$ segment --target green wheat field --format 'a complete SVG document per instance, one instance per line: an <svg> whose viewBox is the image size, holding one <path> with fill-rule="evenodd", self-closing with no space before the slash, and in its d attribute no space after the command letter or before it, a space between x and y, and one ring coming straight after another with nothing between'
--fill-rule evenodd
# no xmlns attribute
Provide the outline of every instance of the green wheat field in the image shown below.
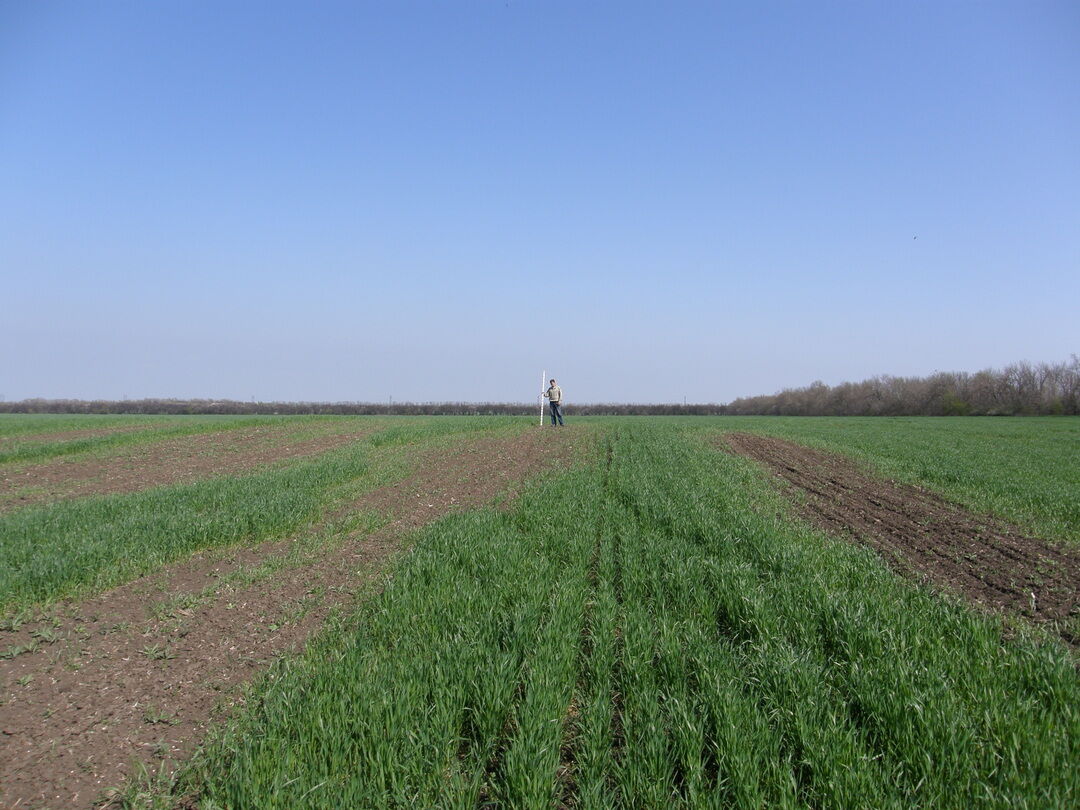
<svg viewBox="0 0 1080 810"><path fill-rule="evenodd" d="M579 446L575 458L526 481L512 500L449 514L410 533L404 552L296 653L284 656L248 684L241 707L218 720L197 752L162 780L132 780L123 800L134 806L224 808L503 807L524 808L1067 807L1080 805L1080 680L1075 650L1042 628L1009 621L896 574L868 547L815 529L799 518L790 495L762 468L717 446L728 430L774 436L850 457L875 475L921 487L975 512L993 515L1068 550L1080 546L1080 418L572 418L565 430ZM9 480L45 464L150 451L156 442L270 426L307 440L325 430L365 429L363 436L317 455L150 489L14 504L0 513L0 616L14 617L97 594L206 549L250 546L303 533L348 498L406 476L417 460L480 437L513 437L541 430L533 420L508 417L26 417L0 416L0 472ZM112 430L65 440L63 433L89 427Z"/></svg>

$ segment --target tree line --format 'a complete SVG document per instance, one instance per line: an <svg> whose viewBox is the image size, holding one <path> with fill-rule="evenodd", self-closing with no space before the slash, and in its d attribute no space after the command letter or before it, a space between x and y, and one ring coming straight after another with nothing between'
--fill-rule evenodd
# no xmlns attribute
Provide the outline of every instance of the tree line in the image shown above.
<svg viewBox="0 0 1080 810"><path fill-rule="evenodd" d="M534 403L401 402L387 403L353 402L252 402L228 400L184 399L153 399L115 401L110 400L32 399L0 404L0 413L65 414L267 415L499 415L538 416L538 406ZM567 411L577 415L718 415L724 413L724 405L708 404L677 405L658 404L590 403L569 406Z"/></svg>
<svg viewBox="0 0 1080 810"><path fill-rule="evenodd" d="M989 369L974 373L941 372L925 377L880 376L854 383L846 382L831 387L819 381L805 387L785 389L775 394L741 398L726 404L653 404L607 403L569 404L567 412L576 415L759 415L824 416L1069 415L1080 414L1080 356L1073 355L1069 361L1057 364L1018 362L999 370ZM231 400L153 398L133 400L28 399L16 402L0 402L0 413L79 414L266 415L537 415L536 403L498 403L250 402Z"/></svg>
<svg viewBox="0 0 1080 810"><path fill-rule="evenodd" d="M860 382L829 386L819 381L806 387L786 389L772 395L739 398L725 406L725 414L846 416L1051 415L1080 413L1080 357L1074 354L1068 362L1055 364L1019 362L998 370L988 369L974 373L958 372L940 372L924 377L879 376Z"/></svg>

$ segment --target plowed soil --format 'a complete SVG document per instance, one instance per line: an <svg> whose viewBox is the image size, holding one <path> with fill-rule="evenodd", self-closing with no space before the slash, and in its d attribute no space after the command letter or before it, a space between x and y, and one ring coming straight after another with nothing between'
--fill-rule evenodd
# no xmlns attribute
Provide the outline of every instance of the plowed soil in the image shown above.
<svg viewBox="0 0 1080 810"><path fill-rule="evenodd" d="M1074 647L1080 642L1073 629L1080 610L1080 551L1039 539L992 517L975 514L928 491L867 475L854 461L783 440L750 434L731 433L723 437L732 451L757 461L805 495L804 517L819 527L855 539L876 549L895 570L966 598L986 608L1004 611L1049 626Z"/></svg>
<svg viewBox="0 0 1080 810"><path fill-rule="evenodd" d="M161 429L167 426L166 424L157 425L153 424L140 424L136 425L125 425L103 428L96 428L78 429L6 436L0 437L0 447L16 443L45 442L63 442L135 432L151 429Z"/></svg>
<svg viewBox="0 0 1080 810"><path fill-rule="evenodd" d="M474 438L423 457L414 476L376 490L326 516L339 519L359 510L375 510L390 517L390 522L374 533L356 533L300 564L278 570L272 577L253 581L234 575L288 552L292 541L239 551L227 558L202 555L81 604L61 606L54 621L29 623L14 631L0 631L0 649L38 642L41 648L0 663L0 807L91 807L132 773L132 763L176 762L192 752L213 720L238 700L242 686L274 658L301 646L334 607L347 604L402 547L408 532L449 512L484 505L501 495L511 498L524 479L571 462L588 440L580 433L537 431L511 438Z"/></svg>
<svg viewBox="0 0 1080 810"><path fill-rule="evenodd" d="M115 455L87 458L61 458L35 464L20 465L0 471L0 513L39 503L95 495L122 493L189 482L205 478L237 473L278 461L319 454L351 442L371 432L371 426L363 429L335 424L325 432L300 438L281 426L264 426L190 435L119 450Z"/></svg>

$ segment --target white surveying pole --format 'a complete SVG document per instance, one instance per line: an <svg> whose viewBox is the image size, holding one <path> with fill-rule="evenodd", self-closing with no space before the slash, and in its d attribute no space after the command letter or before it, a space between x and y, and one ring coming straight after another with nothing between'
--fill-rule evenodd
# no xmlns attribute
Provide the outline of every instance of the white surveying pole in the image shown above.
<svg viewBox="0 0 1080 810"><path fill-rule="evenodd" d="M541 388L539 397L540 405L539 409L540 417L540 426L542 427L544 423L543 412L544 414L544 386L546 374L546 370L542 370Z"/></svg>

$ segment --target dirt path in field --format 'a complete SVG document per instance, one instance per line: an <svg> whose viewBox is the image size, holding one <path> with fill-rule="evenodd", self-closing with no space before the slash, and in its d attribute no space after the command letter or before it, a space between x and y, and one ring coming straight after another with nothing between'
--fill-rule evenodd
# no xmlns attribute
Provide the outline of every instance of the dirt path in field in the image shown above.
<svg viewBox="0 0 1080 810"><path fill-rule="evenodd" d="M1080 551L1035 538L992 517L977 515L922 489L866 475L854 461L779 439L734 432L723 437L733 451L759 462L806 495L804 517L819 527L853 537L875 548L894 569L965 597L985 607L1014 614L1051 626L1070 644L1077 647L1080 640L1069 627L1080 613Z"/></svg>
<svg viewBox="0 0 1080 810"><path fill-rule="evenodd" d="M254 580L241 574L288 552L293 540L235 552L227 557L202 555L78 605L63 605L55 621L27 623L16 631L0 631L0 651L37 642L39 649L0 662L0 807L90 807L133 772L133 762L146 762L151 770L190 755L212 721L236 703L243 685L275 658L302 645L335 606L346 605L403 546L408 532L452 511L485 505L501 494L511 498L525 479L578 458L591 439L583 432L534 431L510 438L469 438L450 448L427 452L411 478L377 489L327 516L336 520L365 509L390 515L390 522L374 533L353 533L304 562Z"/></svg>
<svg viewBox="0 0 1080 810"><path fill-rule="evenodd" d="M320 454L372 433L373 427L335 423L297 436L295 427L284 425L261 426L188 435L123 450L114 455L91 458L61 458L34 464L20 465L0 471L0 514L33 504L88 496L131 492L162 486L192 482L200 479L242 472L278 461Z"/></svg>

